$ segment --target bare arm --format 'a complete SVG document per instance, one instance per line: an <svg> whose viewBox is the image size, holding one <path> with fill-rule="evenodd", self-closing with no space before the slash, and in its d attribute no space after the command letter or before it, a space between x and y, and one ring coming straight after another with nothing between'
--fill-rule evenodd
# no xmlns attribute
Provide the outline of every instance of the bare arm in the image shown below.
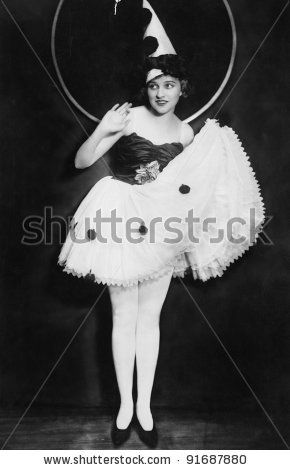
<svg viewBox="0 0 290 470"><path fill-rule="evenodd" d="M118 108L119 104L117 104L107 112L91 136L82 144L77 153L75 159L75 168L82 169L92 165L94 163L106 153L117 141L123 134L126 127L130 120L126 118L132 103L126 103Z"/></svg>
<svg viewBox="0 0 290 470"><path fill-rule="evenodd" d="M106 153L117 141L121 136L123 132L121 131L113 133L107 133L99 124L93 133L82 145L79 149L76 155L75 160L75 168L82 169L90 166L94 163Z"/></svg>

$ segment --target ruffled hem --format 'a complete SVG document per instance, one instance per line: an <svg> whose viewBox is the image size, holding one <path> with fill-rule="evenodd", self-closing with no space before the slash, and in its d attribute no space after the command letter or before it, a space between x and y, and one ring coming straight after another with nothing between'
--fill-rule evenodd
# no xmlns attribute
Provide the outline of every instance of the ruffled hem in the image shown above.
<svg viewBox="0 0 290 470"><path fill-rule="evenodd" d="M58 259L57 265L64 266L63 271L76 277L81 278L81 277L86 278L91 281L100 284L108 285L113 285L126 287L130 287L138 284L138 282L142 282L147 280L151 280L159 278L168 273L174 268L174 261L176 257L175 255L174 258L168 262L173 264L161 270L160 269L149 274L132 278L125 281L111 277L100 277L90 271L88 272L79 272L72 268L68 268L66 265L66 261L59 261ZM188 268L188 267L179 272L173 272L173 277L184 277Z"/></svg>
<svg viewBox="0 0 290 470"><path fill-rule="evenodd" d="M247 241L231 256L227 256L226 259L218 257L203 267L199 267L195 264L193 265L189 264L178 269L178 268L174 266L174 261L182 255L187 255L191 253L188 251L184 251L180 253L171 260L172 265L163 270L159 270L144 276L140 276L126 280L126 281L113 278L98 277L90 271L85 273L77 272L75 269L66 267L66 261L58 261L57 265L64 266L63 271L74 276L79 278L84 277L96 283L106 285L112 285L128 287L136 285L140 282L152 279L156 279L168 273L173 269L172 277L175 278L179 277L182 278L192 273L194 280L200 280L205 282L211 278L222 277L226 269L239 258L255 244L259 235L263 228L261 227L257 231L254 242Z"/></svg>
<svg viewBox="0 0 290 470"><path fill-rule="evenodd" d="M258 236L258 232L256 237L255 236L255 241L251 242L247 241L244 245L239 248L235 254L230 257L227 257L226 260L220 257L218 257L211 262L201 268L202 267L191 267L194 279L199 279L205 282L212 277L221 277L226 269L239 258L242 257L245 252L249 250L249 248L255 244ZM257 232L262 231L262 226L261 229Z"/></svg>

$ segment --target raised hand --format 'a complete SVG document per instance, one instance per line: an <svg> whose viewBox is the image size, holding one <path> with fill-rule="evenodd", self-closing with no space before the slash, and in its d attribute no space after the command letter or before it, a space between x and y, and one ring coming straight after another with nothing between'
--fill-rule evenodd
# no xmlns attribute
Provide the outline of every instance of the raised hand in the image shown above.
<svg viewBox="0 0 290 470"><path fill-rule="evenodd" d="M115 104L104 116L101 121L99 125L106 133L111 133L118 132L122 130L127 126L130 121L128 117L132 103L125 102L122 106L119 106L119 103Z"/></svg>

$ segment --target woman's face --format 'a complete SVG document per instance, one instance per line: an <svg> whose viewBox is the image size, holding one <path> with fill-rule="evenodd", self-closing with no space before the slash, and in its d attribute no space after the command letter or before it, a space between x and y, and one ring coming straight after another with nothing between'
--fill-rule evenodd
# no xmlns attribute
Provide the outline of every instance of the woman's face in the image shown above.
<svg viewBox="0 0 290 470"><path fill-rule="evenodd" d="M157 113L161 114L165 114L170 111L174 111L174 109L179 100L182 93L181 88L181 84L179 79L168 75L162 75L151 80L147 85L147 90L149 102L151 106Z"/></svg>

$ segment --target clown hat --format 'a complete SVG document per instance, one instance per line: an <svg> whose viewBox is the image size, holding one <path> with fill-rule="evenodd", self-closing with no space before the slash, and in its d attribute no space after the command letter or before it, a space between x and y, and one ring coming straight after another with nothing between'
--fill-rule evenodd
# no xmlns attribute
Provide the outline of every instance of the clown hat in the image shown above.
<svg viewBox="0 0 290 470"><path fill-rule="evenodd" d="M148 25L143 36L144 42L149 41L154 44L154 51L147 55L150 57L156 57L168 54L177 55L177 54L163 26L154 10L150 4L147 0L143 0L143 8L144 10L150 18L149 24ZM163 73L161 69L152 68L148 73L146 79L146 84L150 81Z"/></svg>
<svg viewBox="0 0 290 470"><path fill-rule="evenodd" d="M157 15L152 7L147 0L143 0L143 9L149 10L151 14L151 20L145 31L143 39L149 38L148 37L157 39L158 44L158 48L152 53L148 55L152 57L155 57L166 54L176 54L176 52Z"/></svg>

